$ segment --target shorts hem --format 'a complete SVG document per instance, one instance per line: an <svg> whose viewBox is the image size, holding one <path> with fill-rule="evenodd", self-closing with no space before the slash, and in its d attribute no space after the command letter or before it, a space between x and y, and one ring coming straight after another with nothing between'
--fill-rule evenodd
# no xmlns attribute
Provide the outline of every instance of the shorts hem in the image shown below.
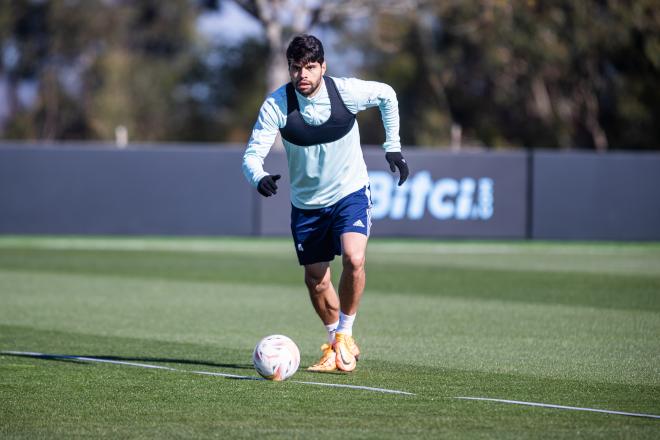
<svg viewBox="0 0 660 440"><path fill-rule="evenodd" d="M336 255L334 255L330 258L309 258L304 261L299 256L298 259L299 265L302 266L319 263L329 262L333 261Z"/></svg>
<svg viewBox="0 0 660 440"><path fill-rule="evenodd" d="M348 232L352 232L359 233L366 236L367 237L369 237L369 232L364 230L364 228L350 227L351 228L346 228L341 231L340 235Z"/></svg>

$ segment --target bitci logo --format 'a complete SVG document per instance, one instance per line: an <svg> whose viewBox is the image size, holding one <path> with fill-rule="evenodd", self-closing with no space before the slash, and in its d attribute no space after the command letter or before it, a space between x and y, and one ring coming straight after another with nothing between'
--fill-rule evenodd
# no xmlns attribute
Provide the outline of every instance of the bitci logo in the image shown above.
<svg viewBox="0 0 660 440"><path fill-rule="evenodd" d="M395 220L406 218L413 220L423 219L426 211L437 220L488 220L494 215L494 180L488 177L475 178L471 177L465 177L458 179L444 177L434 182L429 171L421 171L413 176L401 186L396 185L398 177L382 171L373 171L369 173L373 206L372 211L372 217L376 219L387 218Z"/></svg>

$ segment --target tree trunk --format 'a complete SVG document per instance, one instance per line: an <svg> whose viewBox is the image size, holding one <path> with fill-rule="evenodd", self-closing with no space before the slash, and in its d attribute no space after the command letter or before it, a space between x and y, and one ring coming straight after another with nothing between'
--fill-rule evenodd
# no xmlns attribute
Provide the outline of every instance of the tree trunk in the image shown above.
<svg viewBox="0 0 660 440"><path fill-rule="evenodd" d="M51 141L55 139L57 135L57 123L59 107L58 93L59 95L57 74L54 67L47 68L45 73L41 80L42 83L41 96L44 114L44 120L41 135L41 139Z"/></svg>
<svg viewBox="0 0 660 440"><path fill-rule="evenodd" d="M582 86L582 92L586 115L585 116L585 124L587 129L590 133L596 150L600 152L604 152L608 150L609 144L606 133L598 120L599 112L599 107L598 100L594 93L590 90L588 86Z"/></svg>
<svg viewBox="0 0 660 440"><path fill-rule="evenodd" d="M272 92L289 81L288 68L285 55L285 51L281 25L276 22L270 22L265 25L268 43L268 53L267 76L266 81L268 94Z"/></svg>

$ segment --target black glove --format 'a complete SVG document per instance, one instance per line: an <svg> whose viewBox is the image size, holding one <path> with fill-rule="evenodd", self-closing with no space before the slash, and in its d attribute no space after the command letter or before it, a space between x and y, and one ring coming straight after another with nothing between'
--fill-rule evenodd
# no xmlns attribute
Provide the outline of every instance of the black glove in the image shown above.
<svg viewBox="0 0 660 440"><path fill-rule="evenodd" d="M405 160L400 152L386 152L386 159L390 166L391 171L395 172L397 167L400 175L398 186L400 186L405 182L408 177L409 173L409 169Z"/></svg>
<svg viewBox="0 0 660 440"><path fill-rule="evenodd" d="M277 186L276 181L280 179L282 175L265 175L259 182L257 188L258 192L265 197L269 197L277 193Z"/></svg>

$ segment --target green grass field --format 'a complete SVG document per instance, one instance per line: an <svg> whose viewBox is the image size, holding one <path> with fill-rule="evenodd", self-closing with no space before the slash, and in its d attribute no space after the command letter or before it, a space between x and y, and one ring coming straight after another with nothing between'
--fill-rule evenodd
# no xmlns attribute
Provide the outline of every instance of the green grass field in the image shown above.
<svg viewBox="0 0 660 440"><path fill-rule="evenodd" d="M0 438L54 438L99 437L144 438L323 438L660 438L660 419L456 399L462 395L660 415L660 244L492 242L439 242L372 239L368 253L367 288L354 330L364 355L353 374L311 374L302 370L316 359L326 335L309 302L289 239L61 238L0 237L0 351L23 351L121 360L127 362L174 367L173 371L63 359L0 355ZM302 367L290 381L279 383L199 375L188 371L205 371L255 377L250 353L261 336L284 333L296 341L302 352ZM318 386L293 381L356 385L411 392L415 395L386 394L367 390Z"/></svg>

